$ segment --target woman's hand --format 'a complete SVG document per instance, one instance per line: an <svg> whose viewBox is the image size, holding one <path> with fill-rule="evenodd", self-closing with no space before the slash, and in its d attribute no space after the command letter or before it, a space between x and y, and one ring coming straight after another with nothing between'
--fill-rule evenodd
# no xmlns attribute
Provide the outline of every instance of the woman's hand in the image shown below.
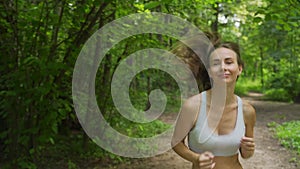
<svg viewBox="0 0 300 169"><path fill-rule="evenodd" d="M210 152L205 152L201 154L200 154L198 159L195 165L200 169L213 169L215 166L215 162L213 161L214 157L214 155Z"/></svg>
<svg viewBox="0 0 300 169"><path fill-rule="evenodd" d="M254 153L255 148L255 144L254 139L250 137L246 137L244 136L241 140L241 154L243 158L247 158L251 157Z"/></svg>

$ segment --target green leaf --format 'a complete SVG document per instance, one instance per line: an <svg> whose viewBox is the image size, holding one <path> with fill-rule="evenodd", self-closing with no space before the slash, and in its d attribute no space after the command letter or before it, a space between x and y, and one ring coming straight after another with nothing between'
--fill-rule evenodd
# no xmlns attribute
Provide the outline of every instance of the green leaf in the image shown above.
<svg viewBox="0 0 300 169"><path fill-rule="evenodd" d="M284 30L291 31L292 30L290 26L288 24L284 24Z"/></svg>
<svg viewBox="0 0 300 169"><path fill-rule="evenodd" d="M268 13L265 18L266 21L270 21L271 19L271 15Z"/></svg>
<svg viewBox="0 0 300 169"><path fill-rule="evenodd" d="M255 16L261 14L265 14L265 10L264 9L260 9L256 12L255 12L254 16L255 14Z"/></svg>
<svg viewBox="0 0 300 169"><path fill-rule="evenodd" d="M160 3L162 2L155 1L154 1L144 4L144 8L147 9L152 9L162 4Z"/></svg>
<svg viewBox="0 0 300 169"><path fill-rule="evenodd" d="M51 137L49 139L50 143L54 145L55 143L54 139Z"/></svg>
<svg viewBox="0 0 300 169"><path fill-rule="evenodd" d="M262 18L260 17L256 17L252 20L257 23L258 23L262 21Z"/></svg>

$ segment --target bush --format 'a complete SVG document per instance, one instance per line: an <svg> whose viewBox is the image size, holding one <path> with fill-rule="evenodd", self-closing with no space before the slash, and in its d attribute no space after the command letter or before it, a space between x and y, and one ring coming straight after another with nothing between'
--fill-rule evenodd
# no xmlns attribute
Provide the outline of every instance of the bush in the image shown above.
<svg viewBox="0 0 300 169"><path fill-rule="evenodd" d="M292 99L290 95L287 90L283 89L284 88L281 88L277 89L272 89L266 90L264 98L268 100L279 101L283 101L288 102L292 101Z"/></svg>
<svg viewBox="0 0 300 169"><path fill-rule="evenodd" d="M274 72L270 73L270 76L266 82L266 86L264 87L268 90L266 90L266 99L277 101L281 101L290 102L297 96L298 96L300 92L300 87L299 89L300 84L299 75L299 70L282 69L282 70L278 72Z"/></svg>
<svg viewBox="0 0 300 169"><path fill-rule="evenodd" d="M248 92L262 92L262 88L261 84L259 80L254 80L246 78L248 77L241 78L243 77L240 77L237 82L235 90L235 92L237 95L244 96L248 94Z"/></svg>
<svg viewBox="0 0 300 169"><path fill-rule="evenodd" d="M293 150L296 150L299 155L300 153L300 121L291 121L289 122L284 122L284 123L280 125L276 125L275 132L276 130L276 137L279 138L282 145Z"/></svg>

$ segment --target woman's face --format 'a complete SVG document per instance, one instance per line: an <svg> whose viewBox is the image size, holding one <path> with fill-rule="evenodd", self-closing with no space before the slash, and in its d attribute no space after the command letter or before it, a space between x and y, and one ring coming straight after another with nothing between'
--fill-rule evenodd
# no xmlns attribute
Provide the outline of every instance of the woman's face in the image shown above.
<svg viewBox="0 0 300 169"><path fill-rule="evenodd" d="M213 79L214 83L222 82L227 84L236 82L238 76L241 74L242 70L242 66L238 64L237 58L237 54L232 50L227 48L221 47L213 51L210 57L210 63L209 74L212 79Z"/></svg>

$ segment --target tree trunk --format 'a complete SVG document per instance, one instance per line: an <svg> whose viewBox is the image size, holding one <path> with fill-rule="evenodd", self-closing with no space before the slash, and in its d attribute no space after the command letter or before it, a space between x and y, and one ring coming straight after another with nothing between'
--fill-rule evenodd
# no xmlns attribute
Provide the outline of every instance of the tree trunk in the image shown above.
<svg viewBox="0 0 300 169"><path fill-rule="evenodd" d="M212 32L216 32L217 34L218 30L218 18L220 10L219 9L219 3L217 3L213 5L213 10L216 12L214 13L215 19L212 24L211 27Z"/></svg>
<svg viewBox="0 0 300 169"><path fill-rule="evenodd" d="M264 79L263 66L264 66L263 63L263 59L264 59L263 55L263 51L262 47L259 47L260 52L261 64L260 68L261 76L261 84L263 89L264 87Z"/></svg>

